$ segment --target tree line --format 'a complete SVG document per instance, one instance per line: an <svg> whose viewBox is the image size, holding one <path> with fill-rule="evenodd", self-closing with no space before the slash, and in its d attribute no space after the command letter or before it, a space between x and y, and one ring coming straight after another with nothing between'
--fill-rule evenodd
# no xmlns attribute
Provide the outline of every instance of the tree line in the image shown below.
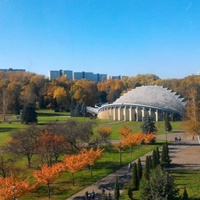
<svg viewBox="0 0 200 200"><path fill-rule="evenodd" d="M40 109L46 108L55 109L55 111L70 110L76 109L78 106L80 111L79 115L84 113L84 106L81 105L90 106L100 103L112 103L123 94L132 89L138 86L145 85L159 85L170 88L184 97L188 98L191 89L200 90L200 76L196 75L192 75L184 78L185 79L161 79L157 76L153 74L139 74L134 77L125 78L120 80L109 79L99 83L88 81L84 79L71 81L65 76L49 81L45 76L27 72L0 72L0 96L1 94L0 103L1 112L3 115L3 120L6 121L6 114L9 113L19 114L25 104L31 104Z"/></svg>

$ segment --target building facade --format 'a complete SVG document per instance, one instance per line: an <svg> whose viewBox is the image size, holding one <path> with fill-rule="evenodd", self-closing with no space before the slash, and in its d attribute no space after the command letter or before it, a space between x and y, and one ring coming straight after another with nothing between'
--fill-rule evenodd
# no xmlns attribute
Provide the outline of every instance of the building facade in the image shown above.
<svg viewBox="0 0 200 200"><path fill-rule="evenodd" d="M58 78L62 76L66 76L68 80L76 80L85 79L89 81L100 82L105 81L103 80L107 80L107 75L105 74L98 74L100 73L95 74L92 72L74 72L70 70L52 70L50 71L49 72L49 79L52 80Z"/></svg>
<svg viewBox="0 0 200 200"><path fill-rule="evenodd" d="M160 121L164 120L165 113L168 113L172 117L181 118L185 111L185 103L184 99L179 94L161 86L142 86L134 89L128 92L111 104L107 104L102 106L98 109L98 113L97 117L101 119L108 119L116 121L142 121L144 117L151 117L155 121Z"/></svg>

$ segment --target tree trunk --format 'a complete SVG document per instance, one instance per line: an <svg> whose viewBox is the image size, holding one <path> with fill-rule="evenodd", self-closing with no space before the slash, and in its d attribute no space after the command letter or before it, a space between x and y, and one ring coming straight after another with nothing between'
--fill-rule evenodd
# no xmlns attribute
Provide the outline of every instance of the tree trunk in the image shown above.
<svg viewBox="0 0 200 200"><path fill-rule="evenodd" d="M92 177L92 165L90 165L90 177Z"/></svg>
<svg viewBox="0 0 200 200"><path fill-rule="evenodd" d="M50 198L50 183L48 183L47 186L48 198Z"/></svg>
<svg viewBox="0 0 200 200"><path fill-rule="evenodd" d="M75 181L74 172L73 174L72 172L72 181L74 187Z"/></svg>
<svg viewBox="0 0 200 200"><path fill-rule="evenodd" d="M122 153L120 149L119 153L119 157L120 165L122 165Z"/></svg>
<svg viewBox="0 0 200 200"><path fill-rule="evenodd" d="M28 164L28 168L31 168L31 156L29 155L27 155Z"/></svg>

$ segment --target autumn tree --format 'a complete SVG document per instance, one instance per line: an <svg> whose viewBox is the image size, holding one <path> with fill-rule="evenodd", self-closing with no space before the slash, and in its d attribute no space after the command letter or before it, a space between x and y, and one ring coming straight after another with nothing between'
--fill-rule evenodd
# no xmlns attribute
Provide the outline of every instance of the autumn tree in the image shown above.
<svg viewBox="0 0 200 200"><path fill-rule="evenodd" d="M36 106L36 102L38 99L37 89L36 84L32 82L33 83L25 84L23 85L22 88L21 96L22 100L24 103L25 104L30 104Z"/></svg>
<svg viewBox="0 0 200 200"><path fill-rule="evenodd" d="M121 166L122 164L122 152L125 148L125 147L122 142L118 142L120 143L114 144L114 148L119 152L119 162Z"/></svg>
<svg viewBox="0 0 200 200"><path fill-rule="evenodd" d="M10 158L7 156L0 154L0 176L4 178L8 176L10 175L8 174L12 174L16 169L14 166L14 160Z"/></svg>
<svg viewBox="0 0 200 200"><path fill-rule="evenodd" d="M33 171L33 174L38 184L45 184L47 187L48 197L50 198L51 194L50 196L50 184L57 178L61 175L61 173L64 169L64 167L62 163L57 163L51 166L49 166L46 164L40 166L40 168L42 169Z"/></svg>
<svg viewBox="0 0 200 200"><path fill-rule="evenodd" d="M8 108L8 104L9 96L5 88L4 90L3 88L2 93L2 104L3 118L4 123L6 120L6 116Z"/></svg>
<svg viewBox="0 0 200 200"><path fill-rule="evenodd" d="M31 161L33 156L36 152L36 150L38 146L38 134L39 130L36 126L32 125L23 130L17 130L11 133L11 138L6 146L6 149L11 153L22 156L26 156L29 169L31 166Z"/></svg>
<svg viewBox="0 0 200 200"><path fill-rule="evenodd" d="M103 154L104 149L97 148L95 151L94 148L89 148L91 149L86 150L88 149L83 149L81 150L81 154L82 154L85 161L89 167L90 169L90 176L92 176L92 167L96 161L102 157L102 152Z"/></svg>
<svg viewBox="0 0 200 200"><path fill-rule="evenodd" d="M0 200L11 200L16 199L28 193L36 187L34 185L30 185L28 178L23 180L22 175L15 177L12 175L8 177L2 178L1 176L0 179Z"/></svg>
<svg viewBox="0 0 200 200"><path fill-rule="evenodd" d="M122 128L118 129L118 133L123 137L127 137L126 136L131 134L132 133L132 129L127 126L123 126Z"/></svg>
<svg viewBox="0 0 200 200"><path fill-rule="evenodd" d="M102 126L98 128L97 131L98 132L100 136L100 140L101 142L105 142L108 143L110 135L111 135L112 131L113 130L109 127Z"/></svg>
<svg viewBox="0 0 200 200"><path fill-rule="evenodd" d="M63 160L63 164L65 169L66 170L72 174L72 181L74 187L75 179L74 174L79 171L83 170L87 165L88 164L86 160L84 158L86 157L82 154L77 154L73 155L65 155Z"/></svg>
<svg viewBox="0 0 200 200"><path fill-rule="evenodd" d="M76 144L79 142L81 142L88 143L88 142L93 134L93 129L94 122L90 121L83 122L79 122L74 120L69 120L62 124L62 125L60 124L57 126L60 133L64 138L65 142L71 146L71 151L78 150L76 149L80 150L80 147Z"/></svg>
<svg viewBox="0 0 200 200"><path fill-rule="evenodd" d="M189 92L188 99L186 106L186 113L185 120L183 122L184 128L190 133L198 135L200 134L200 97L199 97L197 89L194 88Z"/></svg>
<svg viewBox="0 0 200 200"><path fill-rule="evenodd" d="M95 82L84 80L86 79L82 79L77 81L76 81L74 85L72 86L70 90L70 94L72 98L72 100L75 104L77 103L81 104L83 103L88 106L94 106L97 101L98 94L97 90L97 86Z"/></svg>
<svg viewBox="0 0 200 200"><path fill-rule="evenodd" d="M18 115L20 114L20 111L22 107L21 106L22 103L21 103L20 99L21 87L19 83L14 81L8 84L7 89L6 88L9 97L8 102L9 103L8 108L10 112L15 114Z"/></svg>
<svg viewBox="0 0 200 200"><path fill-rule="evenodd" d="M67 105L67 94L66 90L62 87L57 87L54 91L53 97L57 100L57 103L61 106L65 107L66 109Z"/></svg>
<svg viewBox="0 0 200 200"><path fill-rule="evenodd" d="M110 103L114 102L117 98L119 98L121 94L125 88L124 83L120 80L109 79L102 82L99 82L97 85L98 90L100 94L104 94L104 100L105 98L106 96L106 100Z"/></svg>
<svg viewBox="0 0 200 200"><path fill-rule="evenodd" d="M148 144L154 141L156 137L157 136L153 133L148 133L150 134L144 134L144 138L143 136L144 142L146 144Z"/></svg>
<svg viewBox="0 0 200 200"><path fill-rule="evenodd" d="M58 160L58 158L65 148L63 147L65 146L64 142L64 138L62 135L56 134L47 130L41 130L38 136L38 146L37 151L41 157L43 162L50 166L53 164L53 159L56 163Z"/></svg>

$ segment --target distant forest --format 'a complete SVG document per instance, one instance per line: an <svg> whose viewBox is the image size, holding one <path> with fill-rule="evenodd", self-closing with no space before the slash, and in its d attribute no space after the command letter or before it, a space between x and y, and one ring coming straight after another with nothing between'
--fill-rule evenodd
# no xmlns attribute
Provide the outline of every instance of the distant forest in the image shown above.
<svg viewBox="0 0 200 200"><path fill-rule="evenodd" d="M101 103L112 103L123 94L132 89L144 85L157 85L169 88L187 99L190 89L195 88L198 92L200 89L200 76L196 75L192 75L181 79L161 79L157 76L153 74L139 74L135 76L118 80L109 79L98 83L83 79L75 81L68 80L66 75L51 81L44 76L28 72L9 72L0 72L0 96L1 94L0 103L1 113L5 114L10 113L19 114L25 104L32 104L38 109L55 109L55 111L69 111L71 107L76 107L77 105L92 106Z"/></svg>

